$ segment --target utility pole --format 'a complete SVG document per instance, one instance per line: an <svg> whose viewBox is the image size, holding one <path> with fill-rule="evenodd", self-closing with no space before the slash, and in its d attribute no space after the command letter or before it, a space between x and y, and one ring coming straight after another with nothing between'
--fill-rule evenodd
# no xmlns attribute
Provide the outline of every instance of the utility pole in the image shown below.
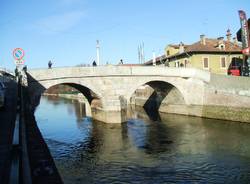
<svg viewBox="0 0 250 184"><path fill-rule="evenodd" d="M99 40L97 40L96 43L96 54L97 66L101 65L100 64L100 47Z"/></svg>

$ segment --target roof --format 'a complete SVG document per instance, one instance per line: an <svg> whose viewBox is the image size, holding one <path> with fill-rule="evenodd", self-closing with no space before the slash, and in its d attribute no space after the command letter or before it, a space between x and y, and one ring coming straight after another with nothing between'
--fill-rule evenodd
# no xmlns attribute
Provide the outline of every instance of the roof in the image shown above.
<svg viewBox="0 0 250 184"><path fill-rule="evenodd" d="M239 45L232 42L226 40L222 40L221 43L223 43L225 45L225 49L220 49L219 44L219 40L217 39L206 38L205 43L206 44L203 44L199 41L196 42L190 45L184 45L184 52L175 54L174 55L166 56L165 54L161 56L156 58L156 60L157 64L161 60L169 59L175 57L188 54L197 53L234 53L241 54L241 48ZM149 65L152 64L153 60L151 59L145 63L145 65ZM169 46L170 46L174 47L178 45L170 44ZM179 49L179 44L178 47Z"/></svg>
<svg viewBox="0 0 250 184"><path fill-rule="evenodd" d="M161 60L165 60L166 59L166 55L164 54L158 57L156 57L156 63L159 63ZM153 59L150 60L144 63L144 65L151 65L153 63Z"/></svg>
<svg viewBox="0 0 250 184"><path fill-rule="evenodd" d="M184 52L224 52L241 52L241 47L236 44L233 43L228 41L224 40L221 42L225 45L225 49L220 49L219 46L219 41L216 39L210 39L206 38L205 45L203 44L199 41L194 43L195 44L189 45L189 46L185 48Z"/></svg>
<svg viewBox="0 0 250 184"><path fill-rule="evenodd" d="M169 44L168 46L172 47L176 49L179 49L180 44ZM184 48L188 47L190 45L187 45L183 44Z"/></svg>

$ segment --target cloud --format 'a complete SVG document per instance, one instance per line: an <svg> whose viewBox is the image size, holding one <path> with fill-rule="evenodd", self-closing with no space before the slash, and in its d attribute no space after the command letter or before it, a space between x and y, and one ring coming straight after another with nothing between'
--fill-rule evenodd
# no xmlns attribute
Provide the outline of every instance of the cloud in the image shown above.
<svg viewBox="0 0 250 184"><path fill-rule="evenodd" d="M71 12L68 12L63 14L50 16L40 19L36 24L36 26L39 30L47 33L51 33L64 32L69 30L78 24L86 15L86 13L82 11L75 11Z"/></svg>

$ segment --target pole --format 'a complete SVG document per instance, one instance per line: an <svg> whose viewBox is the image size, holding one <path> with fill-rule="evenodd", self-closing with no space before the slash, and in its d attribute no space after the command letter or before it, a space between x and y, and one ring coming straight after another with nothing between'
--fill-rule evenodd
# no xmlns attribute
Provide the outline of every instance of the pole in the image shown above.
<svg viewBox="0 0 250 184"><path fill-rule="evenodd" d="M153 53L153 66L156 66L156 56L154 50Z"/></svg>
<svg viewBox="0 0 250 184"><path fill-rule="evenodd" d="M96 45L96 53L97 55L96 54L97 66L101 65L100 64L100 47L99 40L95 41L97 42Z"/></svg>

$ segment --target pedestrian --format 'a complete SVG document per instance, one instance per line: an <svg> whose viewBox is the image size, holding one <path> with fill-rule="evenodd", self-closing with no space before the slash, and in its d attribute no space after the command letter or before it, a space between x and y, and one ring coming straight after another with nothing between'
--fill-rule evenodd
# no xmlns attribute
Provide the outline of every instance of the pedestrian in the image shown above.
<svg viewBox="0 0 250 184"><path fill-rule="evenodd" d="M27 66L26 64L23 68L23 71L26 72L27 72Z"/></svg>
<svg viewBox="0 0 250 184"><path fill-rule="evenodd" d="M51 59L48 63L48 68L51 69L52 68L52 64L53 64L51 61Z"/></svg>
<svg viewBox="0 0 250 184"><path fill-rule="evenodd" d="M97 66L96 61L95 63L95 59L92 64L92 66L95 66L93 67Z"/></svg>
<svg viewBox="0 0 250 184"><path fill-rule="evenodd" d="M120 58L120 63L118 63L122 65L123 64L123 60L121 59Z"/></svg>
<svg viewBox="0 0 250 184"><path fill-rule="evenodd" d="M16 66L15 71L15 75L17 78L18 74L18 68Z"/></svg>

